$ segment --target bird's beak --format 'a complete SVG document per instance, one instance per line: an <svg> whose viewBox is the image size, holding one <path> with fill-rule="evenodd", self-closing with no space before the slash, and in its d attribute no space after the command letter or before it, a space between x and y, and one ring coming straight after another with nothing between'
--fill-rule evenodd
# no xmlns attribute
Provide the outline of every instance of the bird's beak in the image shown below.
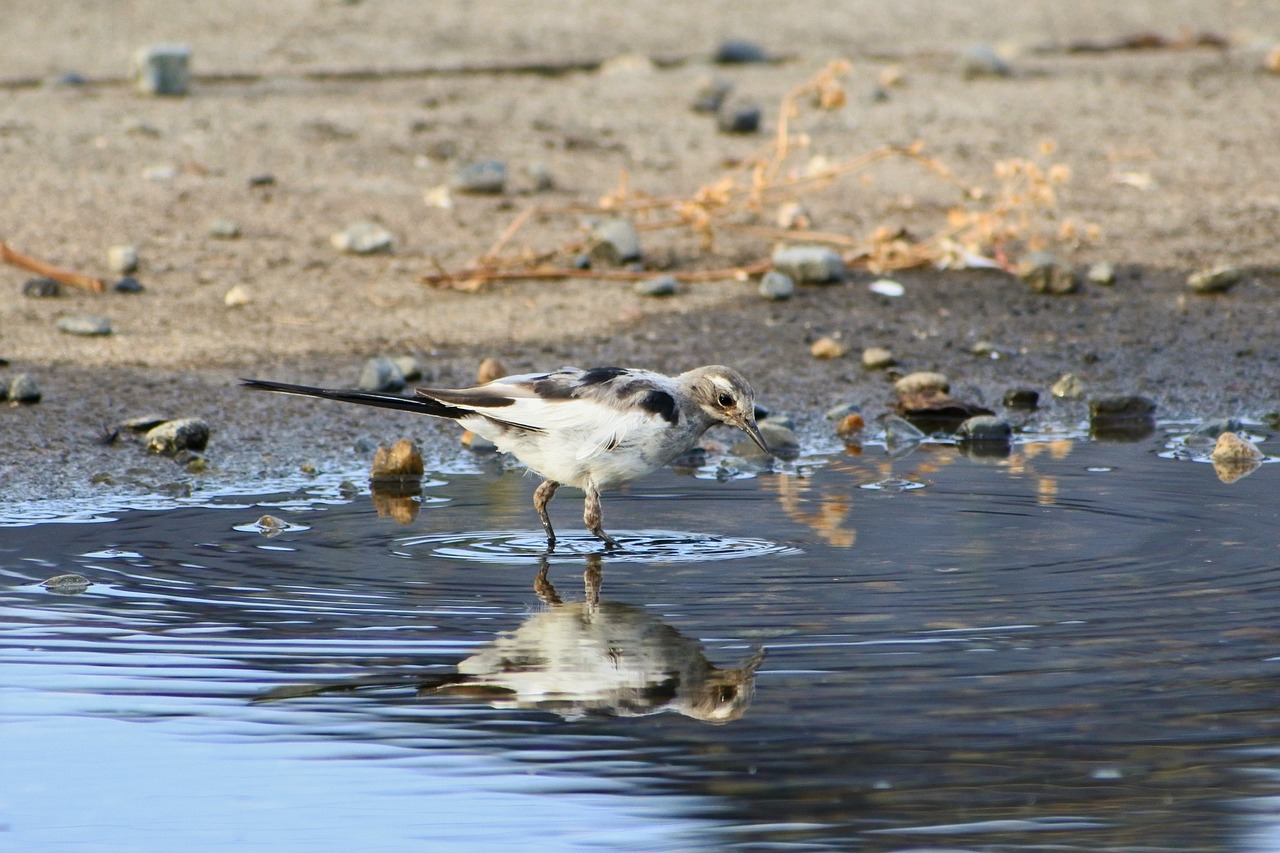
<svg viewBox="0 0 1280 853"><path fill-rule="evenodd" d="M746 415L741 418L737 425L742 429L757 446L767 454L773 455L758 427L753 415Z"/></svg>

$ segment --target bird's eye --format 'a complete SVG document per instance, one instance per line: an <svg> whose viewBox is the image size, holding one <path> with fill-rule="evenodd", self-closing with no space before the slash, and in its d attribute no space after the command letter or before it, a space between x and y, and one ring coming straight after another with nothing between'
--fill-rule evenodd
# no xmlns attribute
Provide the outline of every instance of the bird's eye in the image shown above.
<svg viewBox="0 0 1280 853"><path fill-rule="evenodd" d="M717 400L718 405L724 408L730 408L734 406L736 402L732 394L725 392L721 392L718 397Z"/></svg>

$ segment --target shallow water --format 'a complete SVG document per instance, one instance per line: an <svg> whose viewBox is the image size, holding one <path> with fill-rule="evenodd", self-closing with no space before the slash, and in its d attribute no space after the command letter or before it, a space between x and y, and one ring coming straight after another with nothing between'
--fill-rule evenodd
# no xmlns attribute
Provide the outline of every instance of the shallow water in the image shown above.
<svg viewBox="0 0 1280 853"><path fill-rule="evenodd" d="M564 541L546 558L530 501L535 480L489 467L435 476L417 503L348 499L326 479L265 497L200 496L167 509L77 508L74 523L49 520L0 530L0 849L101 851L694 850L1274 850L1280 845L1280 466L1266 465L1230 485L1163 432L1131 445L1066 438L1018 445L1007 459L974 461L947 445L926 445L892 462L881 447L810 457L782 472L741 478L722 466L696 478L665 472L605 498L605 521L625 550L604 555L579 529L577 495L563 491L552 509ZM88 589L39 585L65 572L88 578ZM58 513L10 507L10 524ZM257 523L268 512L289 525L270 537Z"/></svg>

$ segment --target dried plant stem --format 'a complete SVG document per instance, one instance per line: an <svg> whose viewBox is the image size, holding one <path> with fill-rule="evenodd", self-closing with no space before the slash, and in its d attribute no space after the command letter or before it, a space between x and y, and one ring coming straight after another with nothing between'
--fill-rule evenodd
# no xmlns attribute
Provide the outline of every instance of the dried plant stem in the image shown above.
<svg viewBox="0 0 1280 853"><path fill-rule="evenodd" d="M71 286L97 293L105 292L106 287L105 282L101 279L69 271L12 249L7 243L0 241L0 261L16 266Z"/></svg>

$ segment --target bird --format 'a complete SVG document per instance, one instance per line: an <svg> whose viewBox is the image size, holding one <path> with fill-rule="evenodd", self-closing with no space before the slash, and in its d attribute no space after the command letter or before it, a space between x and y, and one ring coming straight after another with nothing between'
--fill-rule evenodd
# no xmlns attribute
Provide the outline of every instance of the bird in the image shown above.
<svg viewBox="0 0 1280 853"><path fill-rule="evenodd" d="M414 412L457 422L461 427L487 439L543 479L532 497L551 552L558 541L546 508L562 484L585 491L583 519L587 529L611 550L620 544L604 530L600 492L654 472L690 449L712 427L722 423L741 430L768 455L770 450L756 422L754 389L738 371L724 365L707 365L672 376L649 370L608 366L585 369L564 367L548 372L506 376L484 384L458 389L419 388L412 397L372 391L331 389L266 380L243 379L241 383L250 388Z"/></svg>

